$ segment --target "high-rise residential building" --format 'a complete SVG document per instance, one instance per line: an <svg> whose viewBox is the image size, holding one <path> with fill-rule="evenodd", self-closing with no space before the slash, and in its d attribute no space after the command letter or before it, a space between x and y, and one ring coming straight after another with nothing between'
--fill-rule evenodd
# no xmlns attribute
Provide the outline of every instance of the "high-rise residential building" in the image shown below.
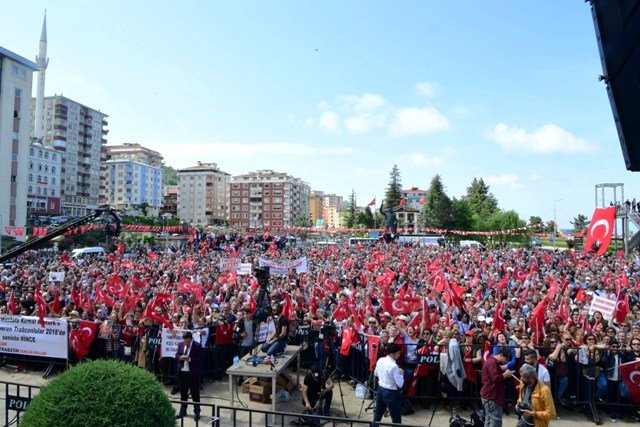
<svg viewBox="0 0 640 427"><path fill-rule="evenodd" d="M227 196L230 174L220 170L216 163L203 163L199 162L197 166L178 170L179 189L178 196L177 214L180 219L199 226L226 223L228 213Z"/></svg>
<svg viewBox="0 0 640 427"><path fill-rule="evenodd" d="M104 196L106 190L104 176L106 170L102 167L102 163L105 159L105 151L103 146L107 142L105 137L108 132L106 114L60 95L56 95L44 98L43 136L42 141L44 145L53 147L61 153L62 157L61 175L62 213L71 216L81 216L87 214L105 202ZM32 134L36 135L34 129L35 108L32 108Z"/></svg>
<svg viewBox="0 0 640 427"><path fill-rule="evenodd" d="M121 145L110 145L106 147L106 161L115 160L127 160L144 164L156 167L161 167L163 159L162 153L144 147L137 143L125 143Z"/></svg>
<svg viewBox="0 0 640 427"><path fill-rule="evenodd" d="M285 173L275 172L271 170L260 170L242 175L232 177L229 192L229 219L230 225L243 228L278 227L295 225L297 219L309 214L310 186L298 178L293 177Z"/></svg>
<svg viewBox="0 0 640 427"><path fill-rule="evenodd" d="M54 148L45 146L33 138L29 150L27 202L27 211L28 215L39 214L57 215L61 213L61 184L60 175L62 163L61 154Z"/></svg>
<svg viewBox="0 0 640 427"><path fill-rule="evenodd" d="M125 145L110 146L106 147L105 154L106 160L102 165L105 170L105 202L111 206L131 214L145 214L149 216L157 216L163 206L163 184L164 178L161 166L163 156L159 153L136 144L123 144Z"/></svg>
<svg viewBox="0 0 640 427"><path fill-rule="evenodd" d="M335 194L324 194L323 197L323 208L327 208L333 206L334 206L340 209L343 205L344 201L343 197Z"/></svg>
<svg viewBox="0 0 640 427"><path fill-rule="evenodd" d="M310 196L310 206L309 215L310 221L312 226L318 226L318 220L323 220L323 205L324 193L320 191L311 191Z"/></svg>
<svg viewBox="0 0 640 427"><path fill-rule="evenodd" d="M30 139L29 134L29 113L31 106L31 97L33 72L38 69L35 63L0 46L0 233L7 234L4 227L24 227L26 221L28 164ZM24 239L25 233L20 237Z"/></svg>
<svg viewBox="0 0 640 427"><path fill-rule="evenodd" d="M402 198L405 199L405 206L409 207L414 209L421 210L424 203L424 199L426 195L426 191L420 189L416 187L412 187L411 189L406 190L402 190L401 195Z"/></svg>

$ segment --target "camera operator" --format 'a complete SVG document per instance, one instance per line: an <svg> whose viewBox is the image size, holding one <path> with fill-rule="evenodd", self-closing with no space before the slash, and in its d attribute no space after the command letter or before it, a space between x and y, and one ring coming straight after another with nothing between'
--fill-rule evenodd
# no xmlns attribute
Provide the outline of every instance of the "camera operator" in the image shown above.
<svg viewBox="0 0 640 427"><path fill-rule="evenodd" d="M305 408L304 414L312 414L329 416L333 393L334 384L331 378L326 377L320 364L314 364L308 374L305 376L302 388L302 402ZM297 424L302 424L300 421L304 422L304 419L300 419ZM313 422L305 421L313 425Z"/></svg>
<svg viewBox="0 0 640 427"><path fill-rule="evenodd" d="M517 427L525 427L529 426L542 427L547 427L550 420L556 419L556 412L550 388L543 383L539 381L536 369L532 366L528 364L524 364L520 369L521 381L520 393L516 407L516 410L521 417L517 424Z"/></svg>

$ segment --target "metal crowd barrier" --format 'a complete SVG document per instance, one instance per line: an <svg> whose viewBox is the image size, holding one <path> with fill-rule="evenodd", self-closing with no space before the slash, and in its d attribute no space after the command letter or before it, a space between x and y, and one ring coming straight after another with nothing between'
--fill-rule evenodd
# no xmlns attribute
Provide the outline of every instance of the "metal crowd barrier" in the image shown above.
<svg viewBox="0 0 640 427"><path fill-rule="evenodd" d="M320 425L335 427L341 426L356 427L393 427L402 425L404 427L420 427L416 425L376 422L369 420L361 420L346 418L321 416L282 412L275 412L263 410L241 408L217 405L216 418L219 426L250 427L262 426L267 427L274 427L278 426L283 427L291 425L291 421L302 419L309 423L305 425L312 425L317 422Z"/></svg>
<svg viewBox="0 0 640 427"><path fill-rule="evenodd" d="M623 380L620 376L617 382L607 381L603 372L591 379L585 374L600 370L599 357L589 359L589 365L580 365L571 355L567 361L567 377L558 377L554 366L547 366L551 380L551 389L556 407L567 407L584 409L588 417L594 421L602 416L599 412L617 412L626 415L640 416L640 413L632 413L640 406L621 393ZM413 410L413 403L421 403L423 407L440 404L447 405L456 404L463 409L482 408L479 394L482 382L481 375L481 365L477 371L477 378L475 382L465 380L463 391L457 391L440 371L439 354L431 353L424 355L418 355L419 364L424 365L421 369L427 373L416 378L412 376L413 370L405 368L405 397ZM362 340L351 347L348 356L339 355L339 346L332 346L328 364L335 364L346 379L351 380L352 384L357 383L366 384L372 395L376 385L370 368L366 342ZM509 379L506 383L506 402L511 405L515 404L518 398L515 380ZM536 347L541 354L549 355L554 349L542 347ZM407 392L413 381L415 390L410 396ZM474 353L484 347L475 345L473 349ZM518 362L514 373L519 377L517 370L522 364ZM558 395L561 386L564 387L563 397ZM601 353L608 349L600 349Z"/></svg>
<svg viewBox="0 0 640 427"><path fill-rule="evenodd" d="M0 424L1 425L7 427L11 425L18 425L20 421L20 416L26 409L32 398L37 394L40 389L40 386L29 385L11 382L0 382L1 386L0 387L2 394L1 398L5 401L4 416Z"/></svg>

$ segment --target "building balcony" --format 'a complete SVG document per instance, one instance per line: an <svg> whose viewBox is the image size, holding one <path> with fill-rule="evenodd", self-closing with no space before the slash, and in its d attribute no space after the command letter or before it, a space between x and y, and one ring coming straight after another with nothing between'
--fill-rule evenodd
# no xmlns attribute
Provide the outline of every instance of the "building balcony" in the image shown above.
<svg viewBox="0 0 640 427"><path fill-rule="evenodd" d="M66 141L62 140L55 140L54 139L53 144L54 149L65 150L66 150Z"/></svg>

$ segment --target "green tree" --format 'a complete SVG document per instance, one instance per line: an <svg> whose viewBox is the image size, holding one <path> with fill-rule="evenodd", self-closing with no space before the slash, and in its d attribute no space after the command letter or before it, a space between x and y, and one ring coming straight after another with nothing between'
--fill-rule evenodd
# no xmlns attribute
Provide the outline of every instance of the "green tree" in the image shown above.
<svg viewBox="0 0 640 427"><path fill-rule="evenodd" d="M365 227L368 228L373 228L374 226L374 218L373 213L370 207L368 205L361 213L362 217L361 216L362 220L361 224Z"/></svg>
<svg viewBox="0 0 640 427"><path fill-rule="evenodd" d="M462 230L471 230L474 224L473 220L473 216L470 207L467 202L463 199L456 199L455 196L452 200L453 222L453 227L451 228Z"/></svg>
<svg viewBox="0 0 640 427"><path fill-rule="evenodd" d="M576 232L582 231L583 229L587 228L590 222L590 221L587 216L580 214L578 214L570 223L574 226L573 231Z"/></svg>
<svg viewBox="0 0 640 427"><path fill-rule="evenodd" d="M399 205L400 201L402 197L402 190L400 172L398 167L395 163L390 173L390 179L385 195L385 204L386 208L393 208Z"/></svg>
<svg viewBox="0 0 640 427"><path fill-rule="evenodd" d="M482 178L478 179L474 178L471 184L467 189L467 194L462 198L468 203L471 213L478 216L481 220L485 220L495 212L499 206L496 198L489 190L489 186L485 184L484 180Z"/></svg>
<svg viewBox="0 0 640 427"><path fill-rule="evenodd" d="M543 221L541 217L537 216L530 216L529 220L529 224L530 226L534 226L542 223Z"/></svg>
<svg viewBox="0 0 640 427"><path fill-rule="evenodd" d="M424 206L420 216L419 222L428 227L439 228L452 228L454 221L454 214L451 200L445 192L440 175L436 175L432 178L430 186L426 193Z"/></svg>
<svg viewBox="0 0 640 427"><path fill-rule="evenodd" d="M345 218L345 228L353 228L357 221L356 204L356 195L354 190L352 188L352 192L349 198L348 209Z"/></svg>
<svg viewBox="0 0 640 427"><path fill-rule="evenodd" d="M298 227L310 227L311 225L311 220L309 216L310 215L304 214L295 218L294 225Z"/></svg>
<svg viewBox="0 0 640 427"><path fill-rule="evenodd" d="M172 167L167 165L163 162L162 161L161 169L162 167L164 178L164 184L167 185L178 185L178 181L177 170Z"/></svg>

